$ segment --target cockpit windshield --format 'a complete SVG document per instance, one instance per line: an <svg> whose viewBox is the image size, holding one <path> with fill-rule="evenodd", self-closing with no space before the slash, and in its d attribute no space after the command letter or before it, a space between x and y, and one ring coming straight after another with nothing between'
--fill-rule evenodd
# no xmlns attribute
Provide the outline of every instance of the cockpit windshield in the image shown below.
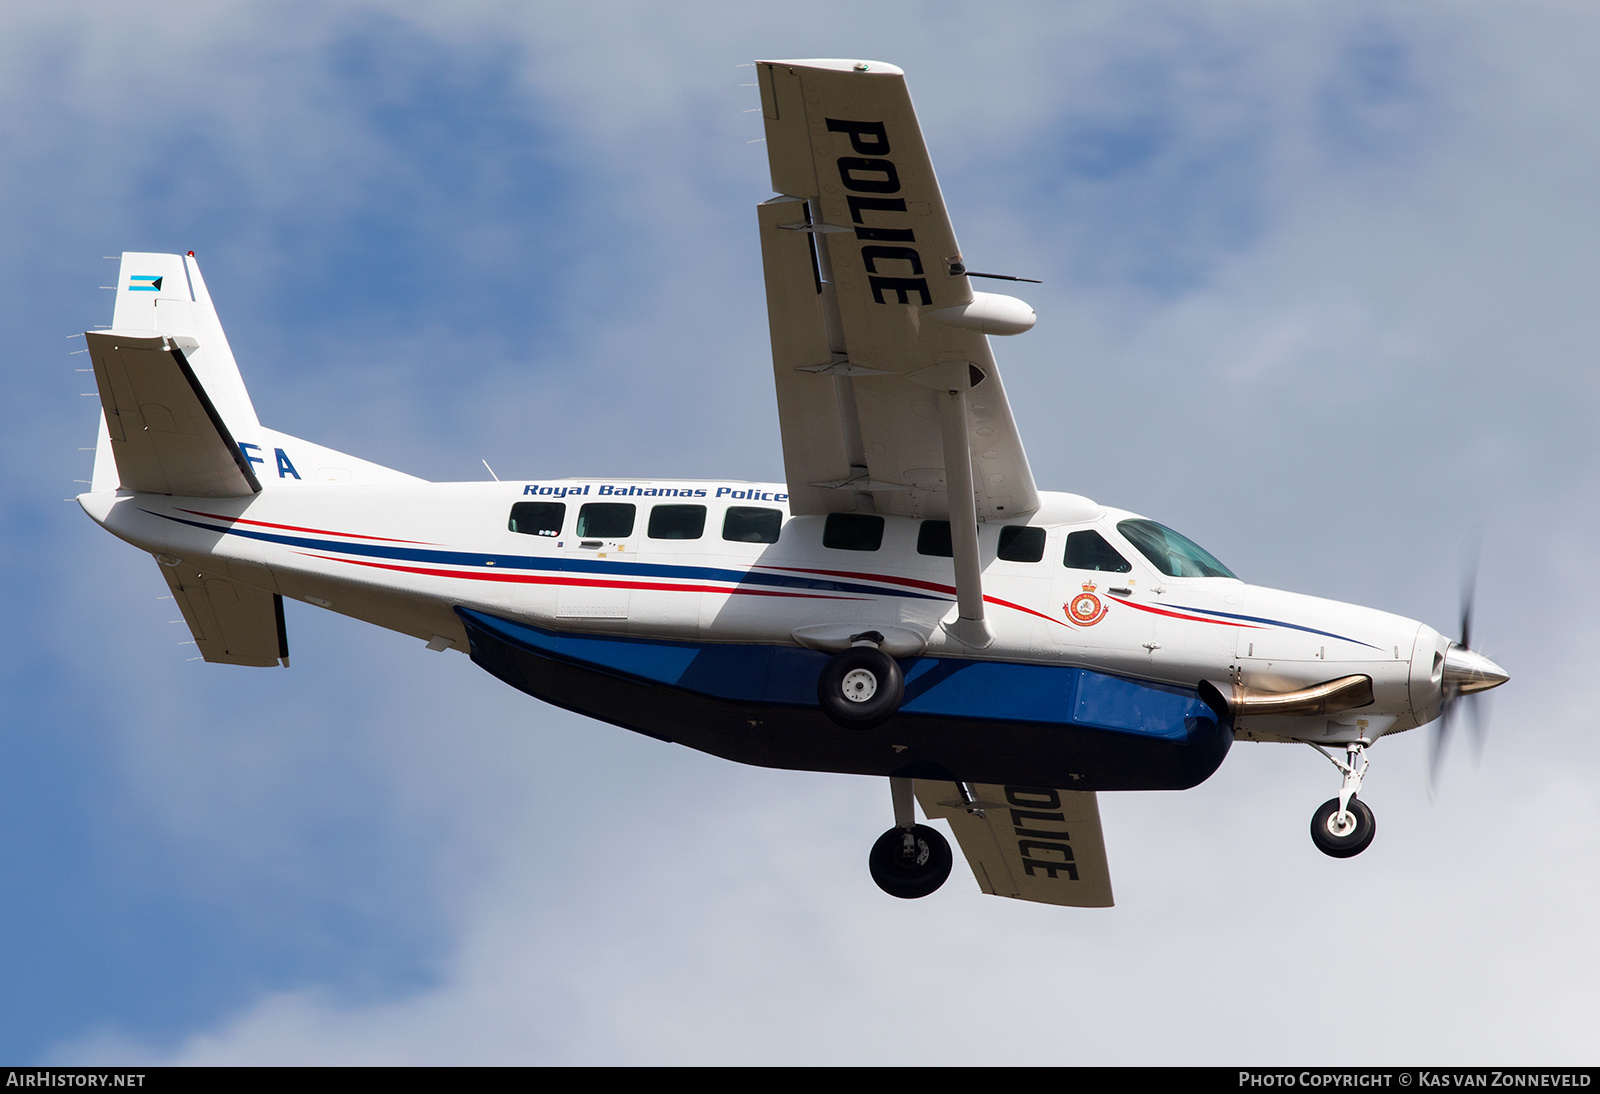
<svg viewBox="0 0 1600 1094"><path fill-rule="evenodd" d="M1234 574L1210 553L1182 535L1151 520L1137 518L1120 521L1116 527L1162 574L1173 577L1212 577L1235 578Z"/></svg>

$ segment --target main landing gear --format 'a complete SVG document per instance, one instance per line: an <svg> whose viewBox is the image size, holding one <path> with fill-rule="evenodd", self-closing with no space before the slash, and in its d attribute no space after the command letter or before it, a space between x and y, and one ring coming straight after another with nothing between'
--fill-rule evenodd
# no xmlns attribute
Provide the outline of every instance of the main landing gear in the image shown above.
<svg viewBox="0 0 1600 1094"><path fill-rule="evenodd" d="M951 872L953 858L949 842L933 827L914 823L912 779L891 777L890 781L896 824L876 841L869 856L869 868L874 881L883 891L898 898L912 899L930 895L942 885Z"/></svg>
<svg viewBox="0 0 1600 1094"><path fill-rule="evenodd" d="M1332 857L1347 858L1359 854L1371 844L1375 834L1375 818L1370 808L1356 797L1369 764L1365 752L1368 741L1357 741L1347 745L1348 762L1341 761L1318 745L1312 745L1344 773L1343 784L1338 796L1322 804L1313 815L1310 828L1311 838L1320 851Z"/></svg>
<svg viewBox="0 0 1600 1094"><path fill-rule="evenodd" d="M818 698L823 711L833 721L844 728L861 730L870 729L884 722L897 711L904 698L904 678L898 663L878 647L884 636L875 630L851 636L852 646L837 654L826 663L818 679Z"/></svg>

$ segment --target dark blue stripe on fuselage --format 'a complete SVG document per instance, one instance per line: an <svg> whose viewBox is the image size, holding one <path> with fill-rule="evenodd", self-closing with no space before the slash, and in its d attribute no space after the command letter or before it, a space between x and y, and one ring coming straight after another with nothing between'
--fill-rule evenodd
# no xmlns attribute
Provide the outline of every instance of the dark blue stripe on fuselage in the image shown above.
<svg viewBox="0 0 1600 1094"><path fill-rule="evenodd" d="M1172 605L1175 609L1200 613L1244 621L1260 623L1276 627L1295 630L1319 635L1375 649L1380 648L1359 640L1318 629L1263 617L1258 617L1209 609Z"/></svg>
<svg viewBox="0 0 1600 1094"><path fill-rule="evenodd" d="M954 599L905 590L843 581L699 566L615 562L576 558L547 558L375 545L305 537L230 526L223 526L142 510L174 522L208 531L296 547L401 562L459 566L483 569L592 574L603 576L636 576L683 580L716 581L745 585L827 592L838 592L940 601Z"/></svg>

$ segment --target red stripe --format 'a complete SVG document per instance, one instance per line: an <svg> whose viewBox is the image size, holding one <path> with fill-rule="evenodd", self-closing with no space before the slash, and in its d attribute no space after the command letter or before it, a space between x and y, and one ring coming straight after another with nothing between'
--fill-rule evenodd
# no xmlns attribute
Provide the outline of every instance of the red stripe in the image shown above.
<svg viewBox="0 0 1600 1094"><path fill-rule="evenodd" d="M859 572L760 565L756 568L878 581L900 586L940 592L954 596L956 591L954 587L922 580Z"/></svg>
<svg viewBox="0 0 1600 1094"><path fill-rule="evenodd" d="M179 508L179 511L219 520L255 526L333 536L344 538L372 540L382 542L413 544L435 546L431 541L417 541L364 535L261 521Z"/></svg>
<svg viewBox="0 0 1600 1094"><path fill-rule="evenodd" d="M923 580L857 572L802 568L795 567L761 566L757 568L879 581L890 584L956 595L955 587ZM1056 619L1052 616L996 597L985 595L983 601L1032 615L1065 626L1065 622Z"/></svg>
<svg viewBox="0 0 1600 1094"><path fill-rule="evenodd" d="M1030 614L1066 627L1066 623L1051 616L1026 607L986 595L983 598L985 602L992 603Z"/></svg>
<svg viewBox="0 0 1600 1094"><path fill-rule="evenodd" d="M795 598L856 600L863 598L854 597L704 585L627 582L599 579L569 578L527 574L445 570L425 567L414 567L321 555L308 552L297 552L309 557L419 575L501 582L582 587L671 591L678 592L703 592Z"/></svg>
<svg viewBox="0 0 1600 1094"><path fill-rule="evenodd" d="M767 566L757 565L757 569L781 569L793 574L825 574L830 577L855 577L860 581L881 581L891 585L903 585L909 589L927 589L933 592L949 593L950 597L955 596L955 585L942 585L932 581L919 581L913 577L891 577L886 574L867 574L857 573L852 569L809 569L804 566Z"/></svg>

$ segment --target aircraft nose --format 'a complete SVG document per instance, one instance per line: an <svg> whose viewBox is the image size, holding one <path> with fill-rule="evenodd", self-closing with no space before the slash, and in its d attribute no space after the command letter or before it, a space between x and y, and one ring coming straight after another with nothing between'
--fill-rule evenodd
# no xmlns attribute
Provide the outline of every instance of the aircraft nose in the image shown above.
<svg viewBox="0 0 1600 1094"><path fill-rule="evenodd" d="M1447 692L1452 690L1459 694L1468 694L1488 690L1509 681L1509 674L1487 657L1466 647L1451 643L1444 657L1442 684Z"/></svg>

